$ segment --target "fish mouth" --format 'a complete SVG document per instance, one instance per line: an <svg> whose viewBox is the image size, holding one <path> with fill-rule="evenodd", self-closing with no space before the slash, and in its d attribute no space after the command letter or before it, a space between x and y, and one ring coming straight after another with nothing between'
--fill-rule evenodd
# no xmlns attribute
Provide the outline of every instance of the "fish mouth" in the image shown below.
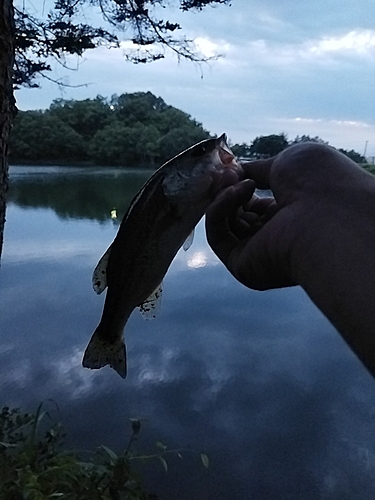
<svg viewBox="0 0 375 500"><path fill-rule="evenodd" d="M224 133L217 139L218 143L218 147L219 155L221 161L224 165L228 165L232 163L235 158L235 156L229 147L227 143L227 137L225 133Z"/></svg>

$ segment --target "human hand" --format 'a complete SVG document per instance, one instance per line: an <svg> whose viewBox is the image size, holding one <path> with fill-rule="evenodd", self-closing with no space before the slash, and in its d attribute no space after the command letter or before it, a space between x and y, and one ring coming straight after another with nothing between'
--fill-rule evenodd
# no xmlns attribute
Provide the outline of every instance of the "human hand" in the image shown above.
<svg viewBox="0 0 375 500"><path fill-rule="evenodd" d="M235 277L246 286L260 290L297 284L301 285L313 301L333 324L375 378L375 309L372 304L375 293L375 178L339 152L327 146L313 143L294 145L268 160L242 164L247 180L231 179L235 184L220 191L206 212L206 229L208 242L221 260ZM272 189L274 199L259 200L253 196L255 187Z"/></svg>
<svg viewBox="0 0 375 500"><path fill-rule="evenodd" d="M245 285L253 289L262 290L301 284L306 254L316 251L322 246L330 244L333 227L345 226L350 206L358 213L361 209L356 197L362 197L370 176L345 156L330 147L314 143L303 143L288 148L275 157L268 160L250 162L242 164L247 180L239 182L232 178L233 185L220 191L206 212L206 229L208 242L214 251L234 276ZM260 198L254 195L255 187L272 190L274 198ZM341 239L351 237L336 230L336 243L340 244Z"/></svg>

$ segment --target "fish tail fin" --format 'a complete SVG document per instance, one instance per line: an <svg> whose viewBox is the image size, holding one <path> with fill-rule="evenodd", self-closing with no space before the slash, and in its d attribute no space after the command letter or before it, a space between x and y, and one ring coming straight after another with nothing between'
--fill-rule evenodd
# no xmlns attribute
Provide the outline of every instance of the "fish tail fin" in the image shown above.
<svg viewBox="0 0 375 500"><path fill-rule="evenodd" d="M82 362L83 367L94 369L98 369L109 364L122 378L125 378L127 374L126 351L125 343L122 338L118 338L115 342L110 342L102 340L97 329L92 336L84 354Z"/></svg>

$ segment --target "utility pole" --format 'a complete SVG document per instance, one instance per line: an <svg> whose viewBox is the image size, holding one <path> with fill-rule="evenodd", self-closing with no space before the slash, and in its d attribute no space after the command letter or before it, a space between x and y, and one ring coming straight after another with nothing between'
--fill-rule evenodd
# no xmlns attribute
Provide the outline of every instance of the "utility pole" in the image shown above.
<svg viewBox="0 0 375 500"><path fill-rule="evenodd" d="M366 140L365 145L363 156L365 159L366 157L368 143L368 140Z"/></svg>

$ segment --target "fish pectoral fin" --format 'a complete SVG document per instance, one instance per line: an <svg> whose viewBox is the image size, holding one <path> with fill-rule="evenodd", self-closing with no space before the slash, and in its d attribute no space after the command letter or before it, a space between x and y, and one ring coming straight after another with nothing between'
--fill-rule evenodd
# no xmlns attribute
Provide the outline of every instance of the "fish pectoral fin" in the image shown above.
<svg viewBox="0 0 375 500"><path fill-rule="evenodd" d="M195 228L193 228L193 229L185 241L183 245L183 250L186 251L190 248L194 240Z"/></svg>
<svg viewBox="0 0 375 500"><path fill-rule="evenodd" d="M108 342L101 339L96 331L95 331L85 351L82 363L83 367L94 369L98 369L109 364L122 378L125 378L127 373L126 352L126 348L123 339L119 338L116 342Z"/></svg>
<svg viewBox="0 0 375 500"><path fill-rule="evenodd" d="M144 319L150 320L155 318L161 306L161 301L163 289L163 283L160 283L150 296L141 304L138 307Z"/></svg>
<svg viewBox="0 0 375 500"><path fill-rule="evenodd" d="M98 263L93 272L92 279L92 285L94 290L97 294L101 294L107 286L107 267L110 254L111 250L111 245L101 258Z"/></svg>

